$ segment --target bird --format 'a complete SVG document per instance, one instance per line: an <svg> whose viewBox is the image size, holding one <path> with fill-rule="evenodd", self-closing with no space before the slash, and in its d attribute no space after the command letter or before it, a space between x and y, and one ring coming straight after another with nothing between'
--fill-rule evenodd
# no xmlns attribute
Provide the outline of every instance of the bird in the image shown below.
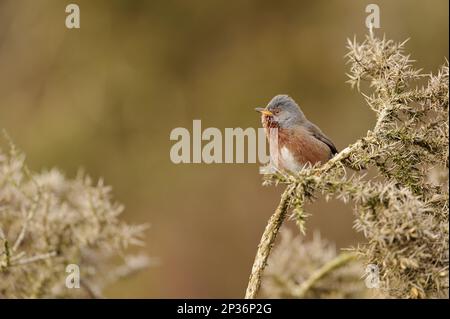
<svg viewBox="0 0 450 319"><path fill-rule="evenodd" d="M324 164L339 152L333 142L321 131L319 127L308 120L297 103L288 95L283 94L275 96L266 107L259 107L254 109L261 114L261 120L270 149L270 155L272 162L276 169L294 173L298 172L306 165Z"/></svg>

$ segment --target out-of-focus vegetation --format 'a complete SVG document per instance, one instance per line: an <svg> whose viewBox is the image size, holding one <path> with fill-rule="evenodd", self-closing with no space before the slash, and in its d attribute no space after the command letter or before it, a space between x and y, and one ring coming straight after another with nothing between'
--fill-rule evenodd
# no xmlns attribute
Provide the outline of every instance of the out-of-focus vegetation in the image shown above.
<svg viewBox="0 0 450 319"><path fill-rule="evenodd" d="M123 277L147 267L150 260L144 254L132 255L127 251L130 245L142 245L142 235L145 225L129 225L118 219L124 207L112 200L111 187L105 185L101 179L95 184L90 177L80 172L75 180L68 180L61 172L56 169L40 173L31 172L25 165L25 155L17 150L12 143L7 151L0 150L0 298L57 298L67 297L100 298L105 287Z"/></svg>
<svg viewBox="0 0 450 319"><path fill-rule="evenodd" d="M352 299L357 298L372 298L379 297L376 290L367 288L363 279L365 272L363 263L355 258L351 253L345 254L340 254L335 245L324 239L317 231L310 242L305 242L300 234L294 236L290 229L285 229L280 233L281 237L279 243L274 250L264 274L264 279L262 287L262 296L270 298L331 298L335 299L340 298ZM336 264L330 267L331 263ZM320 271L321 275L317 275Z"/></svg>
<svg viewBox="0 0 450 319"><path fill-rule="evenodd" d="M261 232L278 199L279 190L261 187L257 165L174 165L169 158L169 133L175 127L191 127L193 119L202 119L203 125L221 128L259 126L259 120L252 108L266 103L274 94L287 93L294 97L304 111L341 149L363 135L376 119L369 109L362 107L359 95L351 92L346 85L345 38L365 34L366 2L345 1L213 1L127 1L123 0L77 1L81 10L81 30L67 30L64 25L66 2L58 0L0 0L0 124L28 156L28 162L33 170L58 166L73 178L81 165L95 178L101 176L113 187L115 195L126 207L125 220L136 222L149 222L153 225L147 237L147 246L151 255L160 257L161 264L107 291L108 297L241 297L248 278L248 273ZM381 11L381 30L395 40L413 38L408 47L425 72L433 71L448 54L448 1L399 1L378 1ZM354 244L361 239L352 229L352 214L343 204L320 202L309 208L308 229L320 229L323 236L342 247Z"/></svg>

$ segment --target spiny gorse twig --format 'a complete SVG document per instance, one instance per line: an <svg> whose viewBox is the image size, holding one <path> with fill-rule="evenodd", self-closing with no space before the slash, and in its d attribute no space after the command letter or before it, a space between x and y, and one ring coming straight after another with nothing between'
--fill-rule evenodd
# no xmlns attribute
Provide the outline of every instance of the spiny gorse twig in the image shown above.
<svg viewBox="0 0 450 319"><path fill-rule="evenodd" d="M125 254L129 245L143 245L141 238L145 225L131 226L118 219L124 207L112 201L111 187L104 185L102 180L94 184L91 178L81 173L73 180L65 178L61 172L55 169L41 173L30 172L24 164L25 156L11 144L9 153L0 150L0 298L44 298L67 297L100 297L104 286L131 272L146 267L150 260L144 255L133 256ZM80 289L68 289L65 284L67 274L66 267L70 264L79 265L81 282Z"/></svg>
<svg viewBox="0 0 450 319"><path fill-rule="evenodd" d="M355 260L357 255L353 252L345 252L339 253L332 243L322 238L318 232L314 233L312 241L305 242L300 235L294 236L291 230L287 228L281 232L281 240L270 256L268 266L264 274L261 292L264 297L275 298L358 298L371 297L371 291L367 289L361 277L364 272L363 263Z"/></svg>
<svg viewBox="0 0 450 319"><path fill-rule="evenodd" d="M364 81L369 84L370 93L362 93L366 102L377 116L376 126L367 135L346 148L322 166L306 167L295 176L267 176L266 182L285 183L290 191L284 207L295 210L293 215L304 228L304 205L307 200L313 201L316 194L323 194L327 200L333 197L354 205L355 221L354 228L365 236L367 242L356 249L366 263L376 265L380 270L380 279L383 285L383 292L387 297L407 298L448 297L448 110L449 100L448 81L449 69L447 61L436 74L423 74L412 66L413 61L404 51L405 42L399 43L384 38L379 39L371 32L362 43L349 40L347 58L350 65L349 83L360 91ZM350 174L345 166L355 168L368 168L376 172L375 177L359 172ZM260 283L255 285L253 280L249 285L247 297L255 297ZM259 262L252 274L261 274L265 264ZM428 81L424 86L418 86L417 81ZM260 251L267 251L266 247L260 245ZM282 218L274 222L283 223ZM274 243L275 233L270 243ZM268 255L261 260L267 261Z"/></svg>

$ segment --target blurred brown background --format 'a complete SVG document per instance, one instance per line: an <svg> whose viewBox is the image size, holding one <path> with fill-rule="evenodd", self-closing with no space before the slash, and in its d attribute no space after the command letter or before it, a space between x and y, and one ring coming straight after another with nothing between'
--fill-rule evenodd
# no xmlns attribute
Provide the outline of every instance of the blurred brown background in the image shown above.
<svg viewBox="0 0 450 319"><path fill-rule="evenodd" d="M373 126L374 117L361 96L346 84L345 48L346 38L356 35L360 40L365 33L365 6L373 1L192 1L128 1L124 0L78 1L81 11L81 30L68 30L65 26L65 7L71 1L51 0L0 0L0 124L27 155L29 165L34 171L57 166L72 177L80 166L96 178L103 176L108 184L113 186L116 199L126 205L125 219L131 223L151 222L151 228L147 233L147 252L161 261L159 265L109 288L108 297L242 297L244 292L258 242L267 220L278 202L281 188L262 188L257 164L173 164L169 157L170 146L169 133L175 127L191 128L193 119L201 119L203 127L257 127L261 124L253 108L267 103L274 94L288 93L300 104L310 120L318 124L341 150ZM407 48L424 72L434 71L448 56L448 0L405 1L376 1L381 9L381 29L376 32L398 41L411 37ZM309 237L315 229L340 247L354 245L361 237L353 231L351 209L337 202L321 203L307 207L311 215L307 224Z"/></svg>

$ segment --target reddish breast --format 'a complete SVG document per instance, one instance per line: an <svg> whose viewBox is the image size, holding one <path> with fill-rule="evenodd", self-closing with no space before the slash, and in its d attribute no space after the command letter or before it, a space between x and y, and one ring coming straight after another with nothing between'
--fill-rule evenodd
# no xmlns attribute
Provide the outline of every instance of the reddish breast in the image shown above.
<svg viewBox="0 0 450 319"><path fill-rule="evenodd" d="M280 150L284 147L288 150L299 164L304 164L309 163L314 164L318 162L324 163L330 159L331 155L331 150L326 144L317 139L308 131L302 127L296 126L295 128L289 129L278 129L279 145Z"/></svg>
<svg viewBox="0 0 450 319"><path fill-rule="evenodd" d="M297 126L288 129L280 128L277 122L275 122L271 116L262 115L262 124L265 129L266 135L271 145L273 143L269 140L277 135L270 135L271 129L278 129L278 156L276 157L280 159L279 168L284 168L293 167L292 163L283 163L283 158L281 150L285 147L295 161L296 166L301 166L307 163L314 164L318 162L325 163L331 158L331 150L327 145L314 137L311 133L301 126Z"/></svg>

